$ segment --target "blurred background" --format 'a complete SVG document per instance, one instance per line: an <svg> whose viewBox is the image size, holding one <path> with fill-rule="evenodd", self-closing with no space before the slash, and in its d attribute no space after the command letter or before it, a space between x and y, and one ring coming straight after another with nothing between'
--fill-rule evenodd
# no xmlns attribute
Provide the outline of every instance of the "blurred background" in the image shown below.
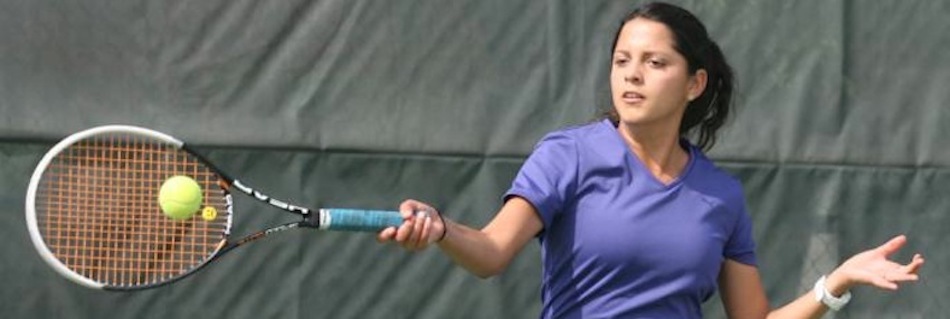
<svg viewBox="0 0 950 319"><path fill-rule="evenodd" d="M234 251L201 272L173 285L147 291L122 293L93 291L61 278L39 258L27 234L23 207L28 180L41 156L57 140L73 132L101 124L133 124L167 132L197 146L219 166L269 194L304 205L393 209L406 197L435 203L448 217L479 227L491 218L525 157L545 132L594 120L609 104L608 76L611 39L623 16L641 1L495 0L330 0L326 1L168 0L0 0L0 232L0 318L534 318L539 314L540 257L537 242L531 243L502 275L483 281L456 267L437 250L411 254L391 245L379 245L372 234L287 232ZM857 287L852 303L834 318L931 318L947 316L948 306L936 297L948 295L950 200L950 144L943 139L950 134L950 1L758 0L676 1L701 17L739 75L737 111L709 156L743 182L755 228L761 272L773 307L808 291L816 279L849 256L903 233L909 236L908 246L893 258L907 262L915 251L925 253L924 280L893 293ZM286 220L251 201L238 202L237 235ZM725 318L716 296L705 307L707 318Z"/></svg>

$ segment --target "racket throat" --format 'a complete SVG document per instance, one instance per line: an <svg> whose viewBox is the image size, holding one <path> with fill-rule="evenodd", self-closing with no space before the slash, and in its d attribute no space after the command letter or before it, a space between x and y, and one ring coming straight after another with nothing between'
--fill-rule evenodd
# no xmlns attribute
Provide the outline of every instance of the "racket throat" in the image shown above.
<svg viewBox="0 0 950 319"><path fill-rule="evenodd" d="M303 219L299 224L299 226L309 228L319 228L321 224L321 220L319 210L317 214L313 214L308 211L308 212L302 214Z"/></svg>

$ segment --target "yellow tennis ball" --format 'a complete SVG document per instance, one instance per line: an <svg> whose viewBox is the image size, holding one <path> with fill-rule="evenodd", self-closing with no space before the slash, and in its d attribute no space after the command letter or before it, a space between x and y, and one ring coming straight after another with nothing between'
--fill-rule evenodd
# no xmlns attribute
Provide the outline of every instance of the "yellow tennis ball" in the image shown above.
<svg viewBox="0 0 950 319"><path fill-rule="evenodd" d="M160 189L158 201L163 213L169 217L176 220L182 220L190 218L197 212L202 203L202 190L199 184L193 179L187 176L177 175L169 178L163 183Z"/></svg>

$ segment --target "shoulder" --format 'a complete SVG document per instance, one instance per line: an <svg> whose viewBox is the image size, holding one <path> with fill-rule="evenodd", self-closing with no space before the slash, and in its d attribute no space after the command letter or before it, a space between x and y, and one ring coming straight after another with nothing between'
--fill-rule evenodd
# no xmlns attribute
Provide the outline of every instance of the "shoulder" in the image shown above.
<svg viewBox="0 0 950 319"><path fill-rule="evenodd" d="M583 154L602 149L609 148L616 143L610 142L614 140L619 141L615 131L609 122L601 121L563 127L554 131L547 133L535 146L535 150L546 147L553 147L570 149L573 152L578 152Z"/></svg>
<svg viewBox="0 0 950 319"><path fill-rule="evenodd" d="M603 123L598 121L589 123L568 126L557 129L546 134L541 140L541 142L549 140L561 140L566 139L575 141L589 138L593 136L599 135L606 131Z"/></svg>
<svg viewBox="0 0 950 319"><path fill-rule="evenodd" d="M536 168L537 173L549 176L560 176L564 178L577 178L578 172L588 170L593 165L603 162L602 158L611 158L615 161L622 161L622 153L617 151L611 139L619 139L618 137L609 135L612 127L609 123L596 122L565 127L548 133L537 143L526 161L524 166L531 168Z"/></svg>
<svg viewBox="0 0 950 319"><path fill-rule="evenodd" d="M719 167L700 150L696 147L690 144L691 155L695 159L687 183L691 188L703 194L724 202L730 206L737 205L744 206L744 191L740 180L728 172Z"/></svg>

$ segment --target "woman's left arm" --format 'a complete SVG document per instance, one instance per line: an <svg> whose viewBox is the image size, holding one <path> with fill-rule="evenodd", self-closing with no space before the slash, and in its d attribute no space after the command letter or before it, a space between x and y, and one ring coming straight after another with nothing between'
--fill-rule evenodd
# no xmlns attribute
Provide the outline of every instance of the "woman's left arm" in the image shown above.
<svg viewBox="0 0 950 319"><path fill-rule="evenodd" d="M766 312L768 318L819 318L829 309L823 302L816 300L815 291L810 291L788 304L771 312L767 311L768 305L757 269L753 266L743 264L728 259L723 265L719 278L721 297L728 316L732 318L764 318ZM906 237L902 235L894 238L879 247L862 252L850 258L826 277L821 288L834 298L839 298L846 294L852 286L863 284L887 290L898 290L898 283L918 280L917 272L924 262L923 256L916 254L908 264L901 265L886 258L898 251L906 242Z"/></svg>
<svg viewBox="0 0 950 319"><path fill-rule="evenodd" d="M719 276L719 287L721 299L728 318L739 319L756 319L765 318L768 313L769 307L768 303L757 268L754 266L744 264L727 258L723 263Z"/></svg>

